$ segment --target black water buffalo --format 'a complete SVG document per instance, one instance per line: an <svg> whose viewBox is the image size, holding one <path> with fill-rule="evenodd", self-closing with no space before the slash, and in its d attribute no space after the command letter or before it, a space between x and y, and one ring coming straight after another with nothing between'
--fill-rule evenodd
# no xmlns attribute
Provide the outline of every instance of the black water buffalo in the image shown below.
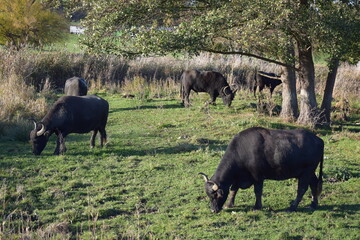
<svg viewBox="0 0 360 240"><path fill-rule="evenodd" d="M58 99L50 110L40 122L34 121L35 127L30 133L30 140L32 147L33 154L40 155L47 143L50 136L54 133L57 135L57 145L54 154L58 155L63 153L66 151L65 144L65 137L71 133L86 133L93 131L90 141L90 146L94 148L96 135L99 130L101 137L101 147L106 141L106 133L105 129L108 117L109 105L107 101L95 95L90 95L86 96L65 96Z"/></svg>
<svg viewBox="0 0 360 240"><path fill-rule="evenodd" d="M230 199L225 207L233 207L235 196L239 188L246 189L253 185L256 198L255 209L262 209L262 203L261 199L262 195L263 183L265 179L282 180L293 178L298 178L297 198L291 203L289 211L295 211L304 194L310 185L312 196L311 208L316 208L318 204L318 197L321 193L324 143L321 139L312 133L303 129L293 130L271 130L258 127L254 128L250 128L239 133L232 139L216 171L210 180L204 173L198 173L204 176L206 193L210 198L212 211L217 213L221 210L228 196L230 189ZM316 177L315 170L320 162L319 178Z"/></svg>
<svg viewBox="0 0 360 240"><path fill-rule="evenodd" d="M270 94L271 96L276 86L280 85L283 82L279 79L282 77L273 73L268 73L261 71L257 71L255 75L254 82L254 89L253 87L254 96L256 96L256 90L258 86L259 88L259 92L261 92L265 86L269 88L270 90Z"/></svg>
<svg viewBox="0 0 360 240"><path fill-rule="evenodd" d="M64 90L65 95L72 96L82 96L87 95L88 88L86 83L84 79L82 78L77 77L73 77L66 80Z"/></svg>
<svg viewBox="0 0 360 240"><path fill-rule="evenodd" d="M189 98L191 89L196 92L206 92L210 94L211 100L210 104L215 104L216 98L220 95L223 101L224 105L230 106L234 97L235 91L231 89L224 76L218 72L212 71L207 71L187 70L182 74L181 79L181 91L180 89L181 94L182 104L186 107L190 107Z"/></svg>

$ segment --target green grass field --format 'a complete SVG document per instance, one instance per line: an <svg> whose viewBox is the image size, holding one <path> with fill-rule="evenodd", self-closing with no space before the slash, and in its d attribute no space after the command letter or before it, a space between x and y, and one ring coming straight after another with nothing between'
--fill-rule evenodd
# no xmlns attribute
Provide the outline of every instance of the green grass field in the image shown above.
<svg viewBox="0 0 360 240"><path fill-rule="evenodd" d="M212 176L229 142L235 134L244 129L254 126L291 129L297 126L286 123L275 117L260 116L252 106L257 101L249 96L241 99L237 95L231 108L225 108L219 98L216 106L206 106L203 102L209 99L207 94L192 95L192 107L187 109L180 106L178 99L167 98L146 100L125 99L117 95L99 94L110 102L110 111L107 129L108 143L106 147L89 149L90 134L71 134L66 138L67 153L62 156L52 156L56 144L54 135L40 156L33 156L28 142L0 141L0 217L2 221L0 239L322 239L358 239L360 235L360 196L359 192L360 180L360 126L349 126L345 129L337 128L332 131L318 130L318 135L325 141L325 153L324 168L325 180L318 210L314 211L308 208L311 200L309 190L300 204L297 212L291 213L286 212L290 202L295 198L297 185L296 180L276 181L265 181L263 197L263 211L253 211L254 197L253 188L239 191L234 208L224 210L218 214L211 214L208 199L204 190L204 182L198 171Z"/></svg>
<svg viewBox="0 0 360 240"><path fill-rule="evenodd" d="M51 44L47 46L45 46L43 50L48 51L57 51L64 52L77 53L81 53L84 51L83 50L80 43L79 44L79 40L83 38L83 35L79 34L67 34L65 39L62 41Z"/></svg>

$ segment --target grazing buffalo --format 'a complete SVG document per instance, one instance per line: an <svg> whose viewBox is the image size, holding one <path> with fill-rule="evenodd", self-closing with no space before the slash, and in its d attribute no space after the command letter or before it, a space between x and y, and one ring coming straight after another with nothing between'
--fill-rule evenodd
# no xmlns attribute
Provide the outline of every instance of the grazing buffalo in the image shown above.
<svg viewBox="0 0 360 240"><path fill-rule="evenodd" d="M233 207L235 196L239 188L246 189L253 185L256 199L255 205L254 209L262 209L262 203L261 199L262 195L263 183L265 179L282 180L293 178L298 178L297 198L291 203L289 211L295 211L304 194L310 185L312 196L311 208L316 208L318 204L318 198L322 189L322 175L324 143L321 139L312 133L303 129L293 130L271 130L258 127L253 127L236 134L230 143L215 173L210 179L203 173L198 173L204 176L206 193L209 197L211 202L211 210L216 213L221 210L228 196L230 189L230 199L225 207ZM319 178L316 177L315 170L320 162Z"/></svg>
<svg viewBox="0 0 360 240"><path fill-rule="evenodd" d="M65 95L72 96L82 96L87 95L88 88L86 83L84 79L82 78L77 77L73 77L66 80L65 85L64 91Z"/></svg>
<svg viewBox="0 0 360 240"><path fill-rule="evenodd" d="M57 135L57 145L54 154L56 155L64 153L66 151L65 144L65 137L71 133L86 133L93 131L90 141L90 146L94 148L96 135L99 130L101 137L101 147L106 141L106 134L105 127L107 122L109 107L109 105L107 101L95 95L90 95L86 96L65 96L58 99L50 110L40 122L34 121L35 127L30 133L30 141L32 144L32 150L34 155L40 155L47 143L50 136L54 133Z"/></svg>
<svg viewBox="0 0 360 240"><path fill-rule="evenodd" d="M187 70L182 74L181 79L181 92L182 104L186 107L190 107L189 99L190 91L192 90L196 92L206 92L210 94L211 100L210 104L215 104L216 98L220 95L223 101L224 105L230 106L234 97L236 90L232 90L223 75L217 72L213 71L207 71Z"/></svg>
<svg viewBox="0 0 360 240"><path fill-rule="evenodd" d="M254 92L254 96L256 96L256 90L259 85L259 92L261 92L265 86L269 88L270 88L270 94L272 97L272 94L276 86L280 85L283 82L279 79L282 77L273 73L268 73L261 71L257 71L255 75L254 82L254 86L253 90Z"/></svg>

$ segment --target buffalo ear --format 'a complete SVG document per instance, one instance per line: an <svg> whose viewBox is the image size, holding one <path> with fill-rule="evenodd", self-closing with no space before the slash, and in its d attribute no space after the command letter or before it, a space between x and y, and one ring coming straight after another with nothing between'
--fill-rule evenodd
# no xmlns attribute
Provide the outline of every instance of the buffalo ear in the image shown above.
<svg viewBox="0 0 360 240"><path fill-rule="evenodd" d="M223 190L222 189L218 189L216 193L217 193L218 198L222 198L224 194Z"/></svg>

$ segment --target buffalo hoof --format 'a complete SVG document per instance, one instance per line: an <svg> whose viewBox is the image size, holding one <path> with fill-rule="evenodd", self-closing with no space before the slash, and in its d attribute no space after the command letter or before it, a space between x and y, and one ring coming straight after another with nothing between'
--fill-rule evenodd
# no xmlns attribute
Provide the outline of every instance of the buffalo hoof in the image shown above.
<svg viewBox="0 0 360 240"><path fill-rule="evenodd" d="M54 155L64 155L64 154L66 151L66 149L58 151L56 151L54 153Z"/></svg>
<svg viewBox="0 0 360 240"><path fill-rule="evenodd" d="M235 206L232 204L226 204L224 207L224 209L233 208Z"/></svg>
<svg viewBox="0 0 360 240"><path fill-rule="evenodd" d="M255 211L260 210L263 208L260 206L254 206L253 210Z"/></svg>
<svg viewBox="0 0 360 240"><path fill-rule="evenodd" d="M310 208L314 210L318 207L318 203L316 202L312 202L310 206Z"/></svg>
<svg viewBox="0 0 360 240"><path fill-rule="evenodd" d="M297 208L298 207L292 206L290 206L288 210L286 211L290 213L291 212L295 212Z"/></svg>
<svg viewBox="0 0 360 240"><path fill-rule="evenodd" d="M53 156L54 155L64 155L65 154L65 150L64 152L54 152Z"/></svg>

